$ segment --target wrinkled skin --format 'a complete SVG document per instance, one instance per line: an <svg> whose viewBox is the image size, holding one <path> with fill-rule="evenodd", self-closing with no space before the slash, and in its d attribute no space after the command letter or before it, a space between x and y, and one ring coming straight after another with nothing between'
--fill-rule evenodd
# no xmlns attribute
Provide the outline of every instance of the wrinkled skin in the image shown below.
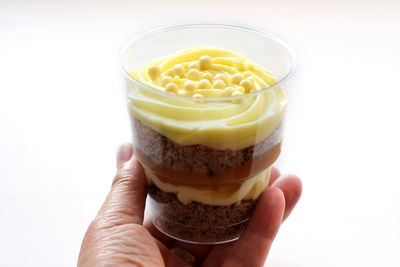
<svg viewBox="0 0 400 267"><path fill-rule="evenodd" d="M281 175L276 167L272 169L269 186L263 193L255 208L247 228L239 240L221 245L195 245L174 240L162 234L149 222L143 222L147 187L143 169L133 155L132 145L126 144L119 149L117 160L117 172L110 191L104 203L96 217L90 225L83 240L78 261L78 267L94 266L189 266L187 263L170 251L170 248L177 247L184 249L196 257L196 264L203 266L263 266L273 241L281 224L289 215L300 198L302 188L300 179L293 175Z"/></svg>

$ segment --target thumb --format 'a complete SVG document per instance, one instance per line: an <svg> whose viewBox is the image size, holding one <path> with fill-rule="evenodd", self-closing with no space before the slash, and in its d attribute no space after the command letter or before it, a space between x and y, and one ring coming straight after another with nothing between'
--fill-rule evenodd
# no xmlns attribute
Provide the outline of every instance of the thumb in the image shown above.
<svg viewBox="0 0 400 267"><path fill-rule="evenodd" d="M105 201L98 214L98 218L104 218L103 223L108 224L102 227L111 227L117 225L130 223L141 224L143 223L144 210L147 191L146 181L143 168L133 155L133 149L131 144L125 144L120 147L117 156L117 173L115 177L110 191Z"/></svg>

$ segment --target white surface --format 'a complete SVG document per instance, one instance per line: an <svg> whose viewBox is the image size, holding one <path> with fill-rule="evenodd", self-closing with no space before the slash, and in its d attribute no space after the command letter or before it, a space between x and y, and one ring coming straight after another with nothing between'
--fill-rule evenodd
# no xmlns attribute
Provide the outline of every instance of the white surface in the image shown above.
<svg viewBox="0 0 400 267"><path fill-rule="evenodd" d="M399 202L400 175L398 171L400 144L399 114L400 6L398 1L275 1L271 4L252 1L186 4L190 2L119 1L41 2L3 0L0 4L0 176L2 180L0 190L0 266L74 266L76 262L82 237L108 191L114 172L114 158L118 145L130 139L129 125L123 97L123 86L118 72L117 57L120 46L132 37L155 27L192 22L218 22L249 26L274 33L289 42L299 55L299 69L291 83L290 107L287 120L284 153L280 161L283 171L297 173L304 180L304 194L297 208L278 234L266 266L284 267L295 266L399 266L398 258L400 231Z"/></svg>

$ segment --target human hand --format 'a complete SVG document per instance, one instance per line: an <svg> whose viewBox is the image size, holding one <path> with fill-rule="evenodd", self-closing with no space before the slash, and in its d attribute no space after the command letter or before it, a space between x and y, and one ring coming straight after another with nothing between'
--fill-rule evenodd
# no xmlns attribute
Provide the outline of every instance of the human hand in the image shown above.
<svg viewBox="0 0 400 267"><path fill-rule="evenodd" d="M253 212L247 228L238 241L217 245L196 245L177 241L162 234L149 222L143 223L147 186L143 169L133 155L133 150L131 144L124 144L119 150L117 157L117 173L114 179L110 192L96 217L90 225L83 240L78 261L78 267L92 266L189 266L189 264L177 256L182 251L193 255L196 261L196 265L207 266L263 266L273 241L282 222L287 218L299 199L302 191L300 179L293 175L280 175L278 169L272 168L269 185L260 198Z"/></svg>

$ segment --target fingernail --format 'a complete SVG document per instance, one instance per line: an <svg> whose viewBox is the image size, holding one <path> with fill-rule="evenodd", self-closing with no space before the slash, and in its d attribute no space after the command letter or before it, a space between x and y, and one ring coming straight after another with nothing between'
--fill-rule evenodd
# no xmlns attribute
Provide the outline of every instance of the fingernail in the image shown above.
<svg viewBox="0 0 400 267"><path fill-rule="evenodd" d="M132 156L133 152L133 149L131 144L130 143L126 143L122 145L121 146L117 154L117 161L118 167L122 164L130 160Z"/></svg>

